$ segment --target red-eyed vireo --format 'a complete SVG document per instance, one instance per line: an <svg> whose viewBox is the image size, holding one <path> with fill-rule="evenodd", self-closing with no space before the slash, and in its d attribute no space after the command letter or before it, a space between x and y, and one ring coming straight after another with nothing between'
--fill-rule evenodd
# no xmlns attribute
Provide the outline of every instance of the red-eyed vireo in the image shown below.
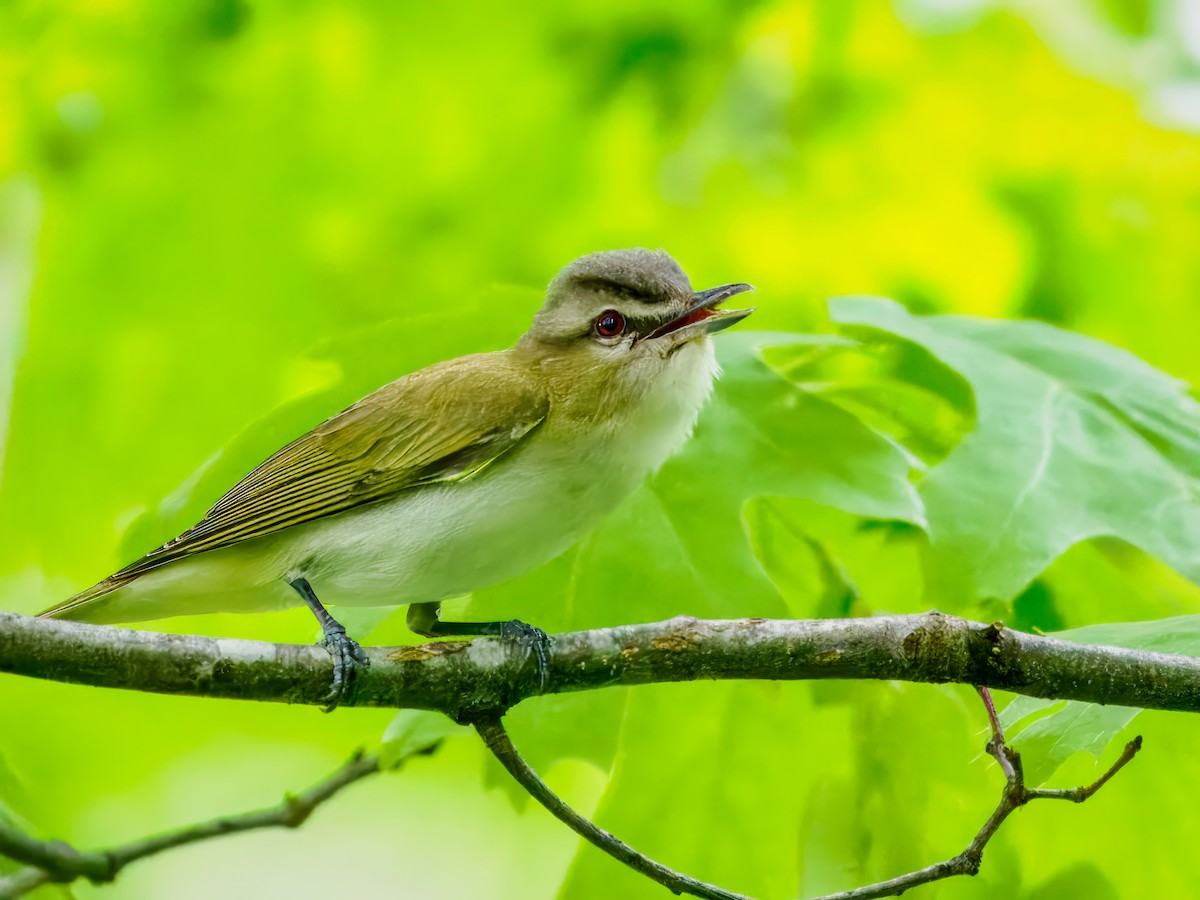
<svg viewBox="0 0 1200 900"><path fill-rule="evenodd" d="M100 623L131 622L184 614L262 611L307 603L321 623L334 662L333 707L365 655L317 599L358 606L410 604L408 625L424 636L484 634L531 637L543 671L545 634L522 623L441 623L438 603L526 572L559 554L619 503L688 438L718 371L709 335L741 320L752 310L720 310L719 303L751 287L739 282L696 293L679 265L666 253L638 249L590 254L571 263L554 278L528 332L510 350L467 356L439 363L389 383L278 451L227 492L196 526L42 616Z"/></svg>

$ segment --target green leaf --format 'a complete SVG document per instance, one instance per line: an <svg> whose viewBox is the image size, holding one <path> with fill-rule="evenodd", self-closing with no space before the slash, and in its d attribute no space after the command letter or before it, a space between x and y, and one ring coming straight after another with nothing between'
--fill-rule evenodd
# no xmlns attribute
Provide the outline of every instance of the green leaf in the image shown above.
<svg viewBox="0 0 1200 900"><path fill-rule="evenodd" d="M1026 895L1027 900L1059 900L1064 897L1085 897L1091 900L1120 900L1121 895L1100 866L1093 862L1071 864L1065 867L1044 881Z"/></svg>
<svg viewBox="0 0 1200 900"><path fill-rule="evenodd" d="M845 408L874 429L892 438L929 465L941 462L973 426L975 415L973 394L965 379L916 344L899 343L891 345L844 345L836 353L812 354L798 365L790 365L783 371L801 387Z"/></svg>
<svg viewBox="0 0 1200 900"><path fill-rule="evenodd" d="M389 724L383 736L380 765L383 770L393 768L415 755L432 752L447 736L466 731L443 714L424 710L405 709L399 711Z"/></svg>
<svg viewBox="0 0 1200 900"><path fill-rule="evenodd" d="M836 343L839 338L774 333L734 332L716 341L723 373L690 441L644 486L564 557L525 577L476 594L473 607L492 610L522 608L557 627L590 627L653 620L679 614L716 617L787 614L781 596L754 552L743 509L755 497L792 497L873 519L923 523L922 505L909 479L911 460L901 449L841 408L794 386L762 360L761 348Z"/></svg>
<svg viewBox="0 0 1200 900"><path fill-rule="evenodd" d="M1098 758L1105 749L1143 710L1120 706L1105 706L1077 701L1064 701L1020 696L1006 705L1000 716L1006 731L1020 728L1021 723L1034 720L1009 737L1022 754L1027 779L1031 785L1042 784L1074 753L1086 751ZM1200 615L1167 618L1147 622L1100 624L1054 633L1054 637L1081 643L1110 645L1157 652L1200 656Z"/></svg>
<svg viewBox="0 0 1200 900"><path fill-rule="evenodd" d="M1103 706L1075 701L1069 701L1050 715L1032 722L1011 740L1022 755L1027 783L1033 786L1044 783L1074 753L1086 751L1098 759L1113 738L1131 723L1142 710L1119 706ZM1019 707L1014 714L1019 713L1023 707Z"/></svg>
<svg viewBox="0 0 1200 900"><path fill-rule="evenodd" d="M901 522L864 519L795 499L759 498L747 505L746 512L755 550L788 603L790 615L799 618L822 618L870 615L880 612L924 612L921 555L925 542L924 532L915 526Z"/></svg>
<svg viewBox="0 0 1200 900"><path fill-rule="evenodd" d="M923 519L920 502L909 480L911 460L902 450L838 406L797 388L764 362L760 349L844 345L839 337L733 331L716 340L723 373L688 445L572 550L543 567L507 583L477 592L461 612L465 618L519 617L553 631L657 620L685 613L699 617L786 616L790 610L756 552L745 514L748 501L761 496L790 497L872 518L920 523ZM623 702L572 706L565 727L589 760L605 771L611 766L612 736L621 729L625 706ZM565 728L563 719L537 706L522 711L528 730ZM527 756L539 768L552 763L566 746L559 743L531 746Z"/></svg>
<svg viewBox="0 0 1200 900"><path fill-rule="evenodd" d="M811 706L805 686L793 684L715 683L698 690L699 685L652 685L632 692L614 772L594 818L597 823L650 856L693 876L751 896L794 897L799 865L796 835L804 802L816 779L815 772L800 763L819 741L805 726ZM653 900L663 894L663 888L582 843L559 896L580 900L620 897L629 900ZM765 740L789 747L791 754L762 753Z"/></svg>
<svg viewBox="0 0 1200 900"><path fill-rule="evenodd" d="M1116 536L1161 558L1193 581L1200 580L1200 409L1183 384L1118 348L1039 323L996 321L953 316L915 317L890 300L850 297L833 302L832 317L842 325L864 326L919 345L966 378L975 393L977 426L944 462L931 470L919 489L928 515L930 542L927 570L932 593L939 604L965 603L984 596L1011 599L1063 552L1078 542L1100 536Z"/></svg>

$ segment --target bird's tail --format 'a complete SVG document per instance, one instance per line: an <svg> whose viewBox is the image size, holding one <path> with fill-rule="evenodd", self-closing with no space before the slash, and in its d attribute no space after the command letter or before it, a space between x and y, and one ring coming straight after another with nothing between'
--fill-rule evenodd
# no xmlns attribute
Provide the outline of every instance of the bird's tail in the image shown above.
<svg viewBox="0 0 1200 900"><path fill-rule="evenodd" d="M132 582L133 578L116 573L68 599L39 613L37 617L103 623L109 621L103 614L103 609L107 605L100 601Z"/></svg>

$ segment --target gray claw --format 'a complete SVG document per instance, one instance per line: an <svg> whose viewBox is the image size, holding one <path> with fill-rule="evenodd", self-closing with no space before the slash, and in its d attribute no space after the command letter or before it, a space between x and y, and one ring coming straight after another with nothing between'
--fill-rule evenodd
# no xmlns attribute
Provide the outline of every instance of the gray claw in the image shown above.
<svg viewBox="0 0 1200 900"><path fill-rule="evenodd" d="M330 691L326 698L325 712L331 712L338 707L343 699L349 696L358 668L369 666L369 660L360 645L339 628L329 628L326 632L322 643L333 659L333 676Z"/></svg>
<svg viewBox="0 0 1200 900"><path fill-rule="evenodd" d="M551 640L548 634L540 628L530 625L519 620L512 620L503 624L501 631L502 638L509 640L515 640L525 644L534 653L539 680L538 693L544 692L548 681L548 656Z"/></svg>

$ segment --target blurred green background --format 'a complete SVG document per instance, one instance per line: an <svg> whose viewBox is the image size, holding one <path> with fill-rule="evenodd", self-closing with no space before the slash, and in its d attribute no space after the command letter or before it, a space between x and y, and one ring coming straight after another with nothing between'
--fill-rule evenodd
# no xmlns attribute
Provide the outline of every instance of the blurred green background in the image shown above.
<svg viewBox="0 0 1200 900"><path fill-rule="evenodd" d="M590 250L638 245L669 249L700 286L745 279L760 288L756 327L827 331L824 298L856 292L896 297L914 310L1039 317L1110 341L1195 384L1200 375L1200 7L1196 0L865 0L451 4L105 0L55 4L15 0L0 7L0 608L31 613L93 582L154 543L145 516L251 423L285 403L358 392L441 357L512 343L557 267ZM624 723L590 762L559 753L547 772L550 783L653 855L732 888L781 897L846 888L957 853L994 803L997 773L980 755L982 718L966 688L693 684L551 701L586 717L592 703ZM512 801L472 740L454 738L439 755L357 787L323 809L298 833L259 834L174 852L131 867L112 888L76 887L79 898L321 897L348 889L361 896L565 898L661 895L586 848L540 810ZM387 712L312 710L136 695L0 678L0 798L42 832L90 848L273 801L317 778L386 728ZM1189 896L1200 875L1193 853L1200 774L1190 719L1150 714L1138 720L1152 750L1086 808L1030 808L1005 827L976 879L924 890L923 897ZM1044 582L1087 591L1062 625L1200 611L1194 589L1165 573L1137 581L1153 561L1086 544L1057 562ZM924 608L912 564L881 552L860 561L867 605L901 611ZM180 620L164 627L294 641L316 638L306 612ZM565 739L517 711L525 747ZM1095 761L1080 755L1057 774L1067 784L1093 776ZM396 618L380 623L371 641L406 640ZM787 599L799 615L817 609L798 587Z"/></svg>

